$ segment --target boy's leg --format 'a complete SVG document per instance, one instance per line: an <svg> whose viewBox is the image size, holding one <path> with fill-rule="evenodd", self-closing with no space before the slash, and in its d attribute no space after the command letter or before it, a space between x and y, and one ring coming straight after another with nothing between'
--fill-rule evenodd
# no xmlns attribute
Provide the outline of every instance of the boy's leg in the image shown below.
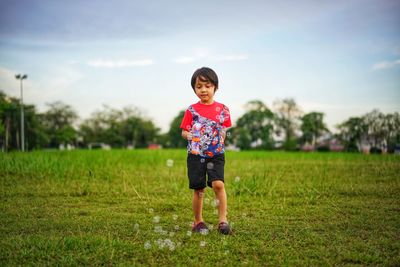
<svg viewBox="0 0 400 267"><path fill-rule="evenodd" d="M224 184L224 182L220 180L216 180L212 182L212 187L214 191L218 202L217 204L219 217L219 223L223 222L227 222L227 198L225 189Z"/></svg>
<svg viewBox="0 0 400 267"><path fill-rule="evenodd" d="M195 219L195 225L203 221L202 214L203 203L204 193L204 188L202 189L195 189L194 192L192 205Z"/></svg>

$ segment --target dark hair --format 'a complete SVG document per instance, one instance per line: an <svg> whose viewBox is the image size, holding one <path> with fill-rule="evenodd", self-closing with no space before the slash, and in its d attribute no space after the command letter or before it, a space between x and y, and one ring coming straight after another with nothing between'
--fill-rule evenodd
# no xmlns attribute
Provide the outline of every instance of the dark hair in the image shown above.
<svg viewBox="0 0 400 267"><path fill-rule="evenodd" d="M215 87L215 92L218 88L218 77L214 70L210 69L212 68L204 67L203 67L198 69L193 73L191 81L191 85L194 91L195 89L196 80L198 77L201 81L205 82L209 82L212 83Z"/></svg>

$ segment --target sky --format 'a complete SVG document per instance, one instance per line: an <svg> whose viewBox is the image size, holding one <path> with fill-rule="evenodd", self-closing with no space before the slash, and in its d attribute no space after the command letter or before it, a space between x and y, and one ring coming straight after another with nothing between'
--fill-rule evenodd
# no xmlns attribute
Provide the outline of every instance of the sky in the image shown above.
<svg viewBox="0 0 400 267"><path fill-rule="evenodd" d="M0 0L0 90L13 97L20 97L20 85L14 74L28 74L28 79L24 81L24 103L34 104L41 113L48 108L47 104L60 101L73 107L82 119L89 118L92 113L103 109L104 105L119 109L129 106L137 107L164 132L168 131L171 122L181 110L198 101L190 85L191 76L196 69L205 66L213 68L219 76L219 88L214 99L230 107L233 124L245 111L245 104L252 100L261 100L273 111L273 103L282 98L293 98L305 114L314 111L323 112L329 128L334 131L336 125L353 116L360 116L375 109L387 113L400 112L400 0L338 0L334 1L316 0L294 1L278 0L250 1L186 1L119 0L115 1L41 0Z"/></svg>

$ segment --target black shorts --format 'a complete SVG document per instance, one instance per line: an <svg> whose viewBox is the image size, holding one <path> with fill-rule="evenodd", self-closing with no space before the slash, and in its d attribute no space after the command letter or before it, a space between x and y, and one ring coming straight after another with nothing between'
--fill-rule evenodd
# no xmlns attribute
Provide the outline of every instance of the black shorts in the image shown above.
<svg viewBox="0 0 400 267"><path fill-rule="evenodd" d="M212 158L205 158L198 155L194 155L189 153L187 159L187 163L189 183L189 189L204 189L207 185L212 188L212 182L218 180L224 182L224 171L225 159L224 154L220 154L216 155ZM206 173L208 178L206 183Z"/></svg>

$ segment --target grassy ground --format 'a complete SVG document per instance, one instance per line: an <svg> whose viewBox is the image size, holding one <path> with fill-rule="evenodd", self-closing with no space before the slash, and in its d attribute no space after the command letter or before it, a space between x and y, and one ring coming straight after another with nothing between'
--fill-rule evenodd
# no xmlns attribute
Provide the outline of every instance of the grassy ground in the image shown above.
<svg viewBox="0 0 400 267"><path fill-rule="evenodd" d="M190 225L192 221L191 192L188 188L184 150L162 150L158 151L138 150L129 151L114 150L106 151L39 152L0 154L1 205L0 228L0 265L136 265L174 266L285 265L297 266L320 265L369 265L400 266L400 157L391 155L378 156L357 154L254 152L228 152L226 156L226 185L228 196L228 216L236 233L231 236L221 236L215 229L217 218L212 191L208 190L205 197L204 216L209 226L215 226L208 235L190 234ZM166 166L169 159L173 160L173 167Z"/></svg>

